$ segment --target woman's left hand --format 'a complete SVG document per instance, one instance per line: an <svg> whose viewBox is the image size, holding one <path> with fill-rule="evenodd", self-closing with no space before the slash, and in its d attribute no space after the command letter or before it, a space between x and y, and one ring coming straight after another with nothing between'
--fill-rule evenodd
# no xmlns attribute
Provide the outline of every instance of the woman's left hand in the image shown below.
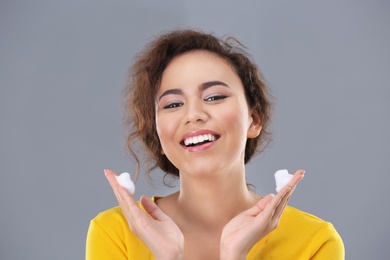
<svg viewBox="0 0 390 260"><path fill-rule="evenodd" d="M291 181L276 195L270 194L264 197L252 207L236 216L231 221L227 223L222 232L221 238L220 251L221 259L245 259L247 254L253 246L256 243L277 227L281 216L287 203L299 181L304 177L304 170L298 170L295 173Z"/></svg>

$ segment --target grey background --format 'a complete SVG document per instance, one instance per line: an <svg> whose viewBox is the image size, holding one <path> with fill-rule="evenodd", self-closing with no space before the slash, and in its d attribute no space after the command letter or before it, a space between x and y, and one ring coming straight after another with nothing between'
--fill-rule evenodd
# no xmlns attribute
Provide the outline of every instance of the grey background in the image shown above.
<svg viewBox="0 0 390 260"><path fill-rule="evenodd" d="M294 194L290 204L332 222L344 240L348 259L388 259L389 224L390 214L388 205L390 128L389 106L390 58L390 1L236 1L104 1L73 0L69 1L23 1L1 0L0 5L0 162L2 174L0 184L0 259L84 259L85 238L90 220L99 212L117 204L103 173L103 168L111 168L119 172L133 170L133 166L124 149L124 132L121 126L121 91L125 82L127 70L134 56L153 35L163 30L186 26L214 32L218 35L233 35L245 43L267 79L275 97L275 111L272 125L274 142L271 147L248 166L248 181L256 186L259 194L274 192L273 172L285 167L291 171L301 168L306 169L306 177ZM158 179L151 186L142 178L137 185L137 195L162 195L175 191L164 187Z"/></svg>

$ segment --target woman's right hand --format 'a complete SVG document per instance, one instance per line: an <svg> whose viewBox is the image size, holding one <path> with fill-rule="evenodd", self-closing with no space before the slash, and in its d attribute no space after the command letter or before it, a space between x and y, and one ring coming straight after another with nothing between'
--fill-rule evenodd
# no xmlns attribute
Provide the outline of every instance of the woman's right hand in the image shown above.
<svg viewBox="0 0 390 260"><path fill-rule="evenodd" d="M171 259L183 259L184 243L184 237L178 226L150 199L145 196L141 197L140 201L147 214L139 207L136 200L124 188L120 186L115 177L117 174L111 170L106 169L104 172L113 190L123 212L131 229L145 244L153 253L156 258L160 260Z"/></svg>

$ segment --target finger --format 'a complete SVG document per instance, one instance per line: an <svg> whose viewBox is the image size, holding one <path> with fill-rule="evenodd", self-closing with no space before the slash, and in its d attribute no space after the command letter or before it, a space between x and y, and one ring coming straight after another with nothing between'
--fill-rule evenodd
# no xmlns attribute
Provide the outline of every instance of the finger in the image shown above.
<svg viewBox="0 0 390 260"><path fill-rule="evenodd" d="M154 202L149 198L145 196L142 196L140 200L141 203L146 212L153 218L157 220L162 220L169 219L169 217L157 206L155 202Z"/></svg>
<svg viewBox="0 0 390 260"><path fill-rule="evenodd" d="M260 200L256 203L256 205L261 211L265 211L264 210L266 207L272 200L275 196L274 194L269 194L265 196Z"/></svg>
<svg viewBox="0 0 390 260"><path fill-rule="evenodd" d="M260 204L258 207L264 207L262 212L263 213L258 215L259 219L259 220L263 221L266 219L267 222L270 221L273 216L276 209L279 206L282 199L282 194L279 192L276 196L272 194L271 193L268 197L269 201L268 202L265 206Z"/></svg>
<svg viewBox="0 0 390 260"><path fill-rule="evenodd" d="M112 188L120 206L125 215L128 220L129 216L132 220L134 217L134 213L139 211L140 210L136 201L132 195L127 192L128 191L121 186L120 186L115 177L117 175L114 171L107 169L104 170L106 177L107 178Z"/></svg>
<svg viewBox="0 0 390 260"><path fill-rule="evenodd" d="M304 174L304 170L299 170L294 173L292 180L283 188L278 192L266 206L262 212L256 217L257 221L261 222L265 221L272 225L274 227L278 226L274 223L278 223L281 215L284 210L291 195L299 181L303 178Z"/></svg>
<svg viewBox="0 0 390 260"><path fill-rule="evenodd" d="M284 202L288 202L288 201L295 189L297 185L304 177L305 170L299 170L295 172L293 177L292 179L288 184L286 188L286 191L281 192L282 194L285 193L282 198L282 203Z"/></svg>
<svg viewBox="0 0 390 260"><path fill-rule="evenodd" d="M275 211L273 215L277 218L279 218L284 210L288 202L298 183L303 179L305 171L303 170L299 170L297 171L296 171L293 178L280 192L282 197L279 203L276 207Z"/></svg>
<svg viewBox="0 0 390 260"><path fill-rule="evenodd" d="M261 213L272 200L275 195L273 194L269 194L263 197L252 207L243 212L245 214L252 216L256 216Z"/></svg>
<svg viewBox="0 0 390 260"><path fill-rule="evenodd" d="M115 176L118 176L118 174L113 171L109 169L104 169L104 171L105 175L110 183L111 184L117 183L116 178L115 180ZM114 180L116 181L113 181Z"/></svg>
<svg viewBox="0 0 390 260"><path fill-rule="evenodd" d="M294 190L297 184L303 179L305 171L303 170L299 170L294 173L293 177L288 184L279 191L275 197L277 200L282 199L287 196L291 194Z"/></svg>
<svg viewBox="0 0 390 260"><path fill-rule="evenodd" d="M106 169L104 171L107 178L112 188L122 210L122 211L125 216L130 228L135 234L139 234L139 230L149 225L150 217L139 207L137 202L134 198L126 189L119 185L115 177L117 175L114 171Z"/></svg>
<svg viewBox="0 0 390 260"><path fill-rule="evenodd" d="M290 181L286 186L292 188L294 187L303 179L305 172L304 170L297 170L293 175L293 177Z"/></svg>
<svg viewBox="0 0 390 260"><path fill-rule="evenodd" d="M272 200L272 201L265 207L269 209L268 213L271 213L272 217L276 212L276 215L280 215L284 208L291 195L299 181L302 180L305 171L303 170L299 170L295 172L293 177L291 181L284 187L280 190Z"/></svg>
<svg viewBox="0 0 390 260"><path fill-rule="evenodd" d="M118 175L113 171L108 169L104 169L104 172L107 179L118 201L118 202L123 199L122 198L118 190L120 186L115 177Z"/></svg>
<svg viewBox="0 0 390 260"><path fill-rule="evenodd" d="M290 198L295 189L295 187L291 188L287 191L287 192L282 198L276 207L272 217L275 218L280 218L280 217L284 210L287 205Z"/></svg>
<svg viewBox="0 0 390 260"><path fill-rule="evenodd" d="M124 195L128 194L127 190L121 186L117 180L117 178L115 178L119 175L117 174L113 171L108 169L104 169L105 175L114 191L115 192L116 192L123 197L124 197ZM131 197L133 197L132 195ZM126 192L123 192L124 191Z"/></svg>

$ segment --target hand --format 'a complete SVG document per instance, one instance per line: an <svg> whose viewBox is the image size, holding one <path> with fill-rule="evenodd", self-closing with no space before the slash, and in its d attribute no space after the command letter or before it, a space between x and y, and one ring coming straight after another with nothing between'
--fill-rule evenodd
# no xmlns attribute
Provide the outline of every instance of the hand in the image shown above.
<svg viewBox="0 0 390 260"><path fill-rule="evenodd" d="M184 236L178 227L155 203L143 195L140 200L147 214L139 207L135 199L122 187L118 183L115 177L116 173L110 170L105 170L105 174L113 190L121 208L133 233L137 235L153 253L156 259L181 259L184 248Z"/></svg>
<svg viewBox="0 0 390 260"><path fill-rule="evenodd" d="M247 254L253 246L257 242L264 237L278 226L281 215L298 182L304 177L304 170L295 171L294 177L275 197L272 193L264 197L252 207L233 218L223 229L221 237L220 253L221 259L245 259Z"/></svg>

